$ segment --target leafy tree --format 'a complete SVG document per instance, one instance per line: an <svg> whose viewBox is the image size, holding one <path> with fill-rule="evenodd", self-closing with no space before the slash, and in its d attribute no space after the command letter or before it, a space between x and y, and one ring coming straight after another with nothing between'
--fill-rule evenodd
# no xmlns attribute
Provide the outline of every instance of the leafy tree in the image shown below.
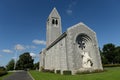
<svg viewBox="0 0 120 80"><path fill-rule="evenodd" d="M100 54L101 56L102 64L107 64L108 62L108 61L104 55L102 51L102 50L99 49Z"/></svg>
<svg viewBox="0 0 120 80"><path fill-rule="evenodd" d="M7 69L3 66L0 66L0 72L1 70L5 70Z"/></svg>
<svg viewBox="0 0 120 80"><path fill-rule="evenodd" d="M39 69L39 62L38 62L34 64L34 69Z"/></svg>
<svg viewBox="0 0 120 80"><path fill-rule="evenodd" d="M12 60L7 64L6 68L8 69L6 70L14 70L14 62L15 64L14 59L10 59Z"/></svg>
<svg viewBox="0 0 120 80"><path fill-rule="evenodd" d="M114 44L110 43L108 44L106 44L104 45L102 50L104 51L102 52L104 56L105 57L107 62L110 64L111 64L115 63L115 59L114 59L116 54L115 53L115 49L116 49Z"/></svg>
<svg viewBox="0 0 120 80"><path fill-rule="evenodd" d="M115 53L115 58L114 59L115 63L120 64L120 46L118 46L117 48L116 46Z"/></svg>
<svg viewBox="0 0 120 80"><path fill-rule="evenodd" d="M27 52L23 53L23 54L19 56L19 60L17 62L17 69L22 69L20 70L27 69L29 69L27 68L32 69L34 65L33 66L33 61L34 61L30 55L30 53L28 52Z"/></svg>

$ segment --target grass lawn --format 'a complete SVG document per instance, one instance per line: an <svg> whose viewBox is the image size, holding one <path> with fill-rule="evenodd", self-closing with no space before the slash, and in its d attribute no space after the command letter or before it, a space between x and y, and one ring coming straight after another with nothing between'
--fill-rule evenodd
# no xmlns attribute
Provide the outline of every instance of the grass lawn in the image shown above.
<svg viewBox="0 0 120 80"><path fill-rule="evenodd" d="M73 75L63 75L50 73L46 73L35 71L30 71L31 74L35 80L119 80L120 78L120 67L114 67L112 68L104 68L107 70L105 72L97 73L87 74Z"/></svg>
<svg viewBox="0 0 120 80"><path fill-rule="evenodd" d="M6 77L7 77L13 73L11 72L7 72L9 73L3 76L0 76L0 80L2 80Z"/></svg>

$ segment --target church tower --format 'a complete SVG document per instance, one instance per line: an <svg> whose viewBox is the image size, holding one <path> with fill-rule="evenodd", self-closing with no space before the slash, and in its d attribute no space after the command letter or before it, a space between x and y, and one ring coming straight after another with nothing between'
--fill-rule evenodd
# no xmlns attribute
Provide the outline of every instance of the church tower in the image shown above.
<svg viewBox="0 0 120 80"><path fill-rule="evenodd" d="M47 20L46 28L47 30L46 37L47 43L47 47L53 42L62 34L61 25L61 18L57 10L56 9L55 7L50 14Z"/></svg>

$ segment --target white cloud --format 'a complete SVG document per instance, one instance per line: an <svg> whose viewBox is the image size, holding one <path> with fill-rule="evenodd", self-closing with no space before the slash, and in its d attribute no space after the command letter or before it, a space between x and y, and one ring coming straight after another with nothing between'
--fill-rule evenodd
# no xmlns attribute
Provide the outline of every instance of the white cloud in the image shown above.
<svg viewBox="0 0 120 80"><path fill-rule="evenodd" d="M36 47L37 46L32 46L34 45L30 46L30 48L35 49Z"/></svg>
<svg viewBox="0 0 120 80"><path fill-rule="evenodd" d="M3 49L2 52L7 53L13 53L11 50L7 49Z"/></svg>
<svg viewBox="0 0 120 80"><path fill-rule="evenodd" d="M12 57L12 59L17 59L17 57Z"/></svg>
<svg viewBox="0 0 120 80"><path fill-rule="evenodd" d="M42 40L36 40L38 39L31 41L35 44L37 44L46 45L46 41Z"/></svg>
<svg viewBox="0 0 120 80"><path fill-rule="evenodd" d="M65 11L68 13L66 14L71 15L72 14L72 10L69 9Z"/></svg>
<svg viewBox="0 0 120 80"><path fill-rule="evenodd" d="M14 46L15 50L21 51L25 50L25 47L23 45L19 44L17 44L16 46L15 44L15 48Z"/></svg>
<svg viewBox="0 0 120 80"><path fill-rule="evenodd" d="M26 48L29 49L34 49L38 47L32 45L31 46L27 45Z"/></svg>
<svg viewBox="0 0 120 80"><path fill-rule="evenodd" d="M30 55L32 58L36 58L36 54L34 53L30 53Z"/></svg>
<svg viewBox="0 0 120 80"><path fill-rule="evenodd" d="M66 11L67 14L70 15L73 13L73 8L77 3L77 1L72 1L68 6L67 10Z"/></svg>

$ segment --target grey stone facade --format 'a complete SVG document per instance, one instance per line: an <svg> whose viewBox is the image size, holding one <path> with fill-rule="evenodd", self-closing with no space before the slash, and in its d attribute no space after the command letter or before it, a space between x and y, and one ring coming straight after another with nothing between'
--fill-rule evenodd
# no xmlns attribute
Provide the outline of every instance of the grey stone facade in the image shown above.
<svg viewBox="0 0 120 80"><path fill-rule="evenodd" d="M62 75L63 73L63 71L71 71L73 75L74 74L79 71L81 72L83 71L90 70L88 71L97 70L103 70L101 62L101 59L99 51L98 44L97 40L96 33L84 24L83 23L79 23L75 25L68 28L67 31L62 34L61 33L61 19L59 15L58 14L57 10L54 8L50 15L52 15L52 19L53 18L58 20L57 27L55 26L50 26L54 24L51 22L49 22L49 26L47 21L47 28L50 28L48 29L47 30L47 47L43 50L41 51L40 56L40 69L43 68L49 70L55 70L56 73L56 70L60 70ZM49 16L49 20L51 17L51 16ZM50 20L48 21L53 21L51 20ZM55 27L56 29L54 29Z"/></svg>

